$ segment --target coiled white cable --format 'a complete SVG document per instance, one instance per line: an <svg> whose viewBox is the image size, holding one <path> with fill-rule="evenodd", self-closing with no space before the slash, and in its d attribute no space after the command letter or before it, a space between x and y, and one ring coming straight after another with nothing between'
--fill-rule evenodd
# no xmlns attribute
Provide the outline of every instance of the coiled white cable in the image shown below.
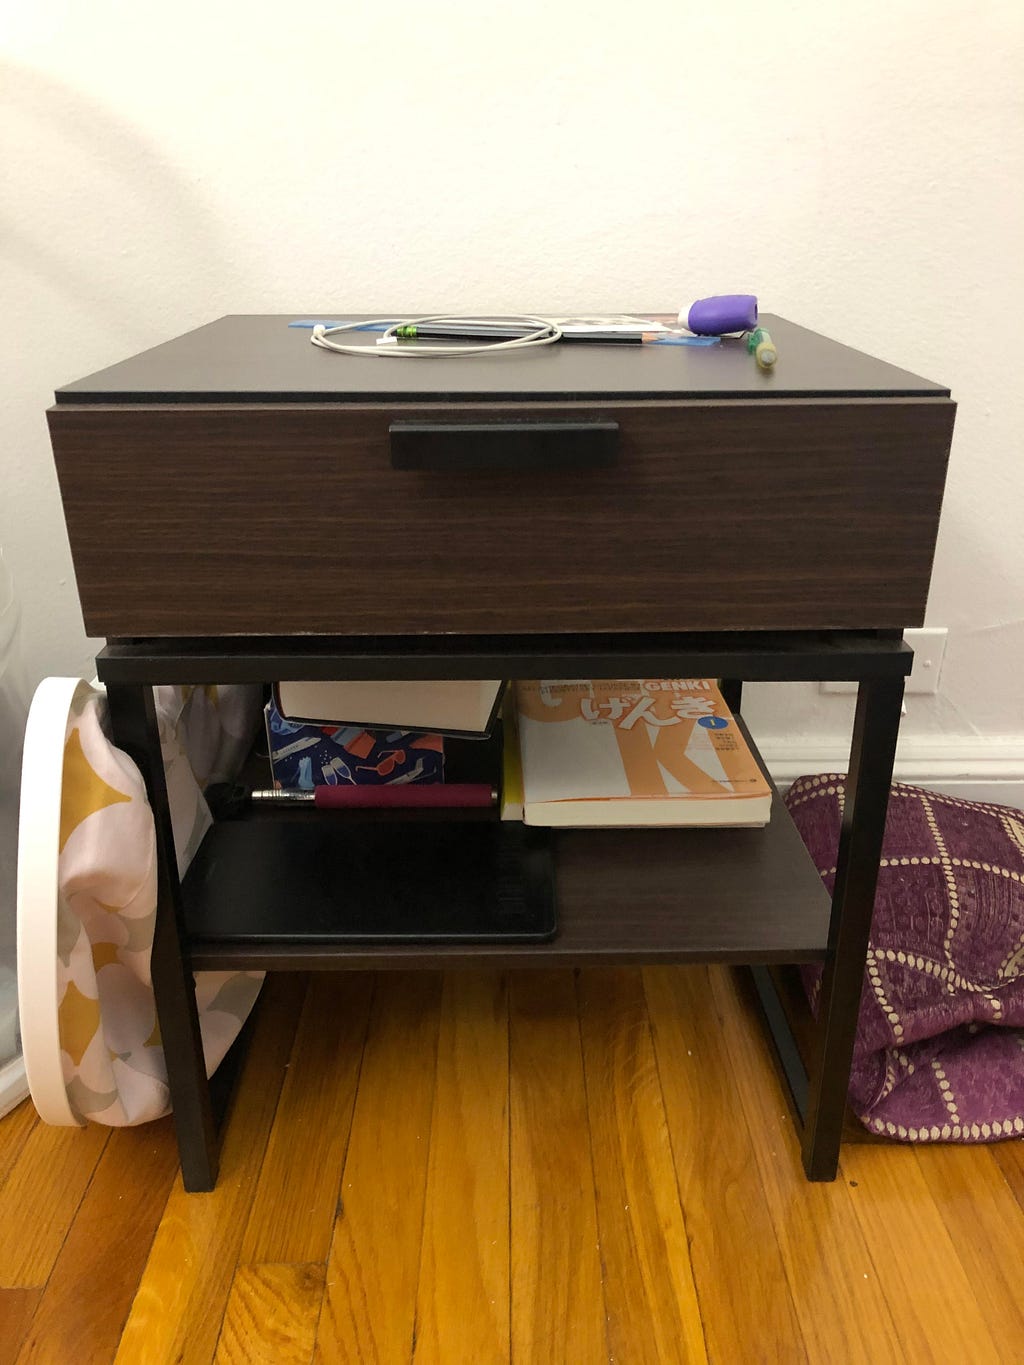
<svg viewBox="0 0 1024 1365"><path fill-rule="evenodd" d="M549 345L561 339L563 333L555 322L531 315L517 315L499 318L485 318L443 315L431 315L397 322L392 319L361 320L330 326L318 324L313 327L311 339L313 345L346 355L409 358L437 358L469 355ZM534 328L522 336L503 340L422 346L400 344L397 336L400 329L429 323L479 326L507 324ZM385 329L375 346L347 345L329 340L331 335L359 330L370 330L382 325Z"/></svg>

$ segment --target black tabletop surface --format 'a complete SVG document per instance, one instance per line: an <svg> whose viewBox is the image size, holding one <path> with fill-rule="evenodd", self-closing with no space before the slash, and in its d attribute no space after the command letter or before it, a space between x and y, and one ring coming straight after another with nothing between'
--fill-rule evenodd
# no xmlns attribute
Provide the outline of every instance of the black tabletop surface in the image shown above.
<svg viewBox="0 0 1024 1365"><path fill-rule="evenodd" d="M300 313L281 315L229 315L57 390L57 403L312 402L522 401L735 398L948 397L949 389L777 317L763 314L760 323L769 329L780 355L774 371L761 371L740 338L730 338L706 347L655 345L634 346L562 342L540 348L469 357L419 360L352 357L321 350L310 344L311 330L288 326L298 318L346 318L345 314ZM372 349L373 333L339 340L365 341Z"/></svg>

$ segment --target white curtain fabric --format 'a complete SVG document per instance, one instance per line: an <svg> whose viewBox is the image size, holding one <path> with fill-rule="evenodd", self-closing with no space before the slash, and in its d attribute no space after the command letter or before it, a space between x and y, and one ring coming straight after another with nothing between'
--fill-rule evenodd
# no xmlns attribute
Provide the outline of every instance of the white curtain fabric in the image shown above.
<svg viewBox="0 0 1024 1365"><path fill-rule="evenodd" d="M19 868L19 978L24 1052L33 1101L44 1120L78 1125L90 1120L114 1126L134 1125L160 1117L169 1110L169 1093L149 969L156 910L155 827L139 769L110 739L104 691L79 681L62 692L46 679L35 696L26 733ZM212 821L202 790L209 781L231 779L244 758L259 715L258 687L161 687L154 690L179 870L183 875ZM262 982L261 972L197 972L196 991L208 1074L220 1063L254 1004ZM37 767L59 755L60 781L38 779Z"/></svg>

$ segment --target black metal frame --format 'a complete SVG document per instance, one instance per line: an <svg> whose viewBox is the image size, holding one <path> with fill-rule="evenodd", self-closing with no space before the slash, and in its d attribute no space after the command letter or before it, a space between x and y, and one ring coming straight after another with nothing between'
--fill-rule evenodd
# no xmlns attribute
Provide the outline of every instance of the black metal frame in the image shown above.
<svg viewBox="0 0 1024 1365"><path fill-rule="evenodd" d="M730 709L739 711L743 679L792 681L834 679L859 681L842 828L813 1055L805 1068L769 972L753 969L769 1030L803 1122L803 1161L810 1180L832 1180L836 1175L860 996L904 686L913 655L896 631L875 632L712 634L670 636L478 637L203 639L110 641L97 658L97 673L107 687L113 740L134 759L143 774L156 821L159 883L152 973L186 1190L210 1190L216 1182L218 1139L200 1039L188 938L186 934L151 686L158 683L224 683L298 679L664 676L720 677Z"/></svg>
<svg viewBox="0 0 1024 1365"><path fill-rule="evenodd" d="M155 823L157 862L157 910L151 958L151 971L159 1027L166 1061L171 1102L185 1185L188 1190L209 1190L215 1186L218 1170L218 1145L211 1093L207 1079L187 936L185 930L180 885L152 687L127 684L107 684L112 740L134 760L143 775Z"/></svg>
<svg viewBox="0 0 1024 1365"><path fill-rule="evenodd" d="M110 641L97 657L97 674L104 683L216 683L305 680L472 679L568 676L600 678L629 676L686 676L765 681L822 681L904 677L910 670L913 654L898 631L878 631L702 633L480 636L474 635L359 637L340 636L159 638Z"/></svg>

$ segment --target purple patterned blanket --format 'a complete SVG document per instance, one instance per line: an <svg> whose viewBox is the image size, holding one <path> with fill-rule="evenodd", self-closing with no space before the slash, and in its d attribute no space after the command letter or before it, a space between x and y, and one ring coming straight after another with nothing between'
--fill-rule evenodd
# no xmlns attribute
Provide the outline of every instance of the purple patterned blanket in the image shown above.
<svg viewBox="0 0 1024 1365"><path fill-rule="evenodd" d="M850 1089L851 1106L871 1131L907 1141L981 1142L1024 1134L1024 812L1012 808L962 801L900 783L892 786L860 1011ZM842 775L801 777L788 791L785 802L830 892L833 886L844 790ZM816 1009L821 968L803 973L812 1005Z"/></svg>

